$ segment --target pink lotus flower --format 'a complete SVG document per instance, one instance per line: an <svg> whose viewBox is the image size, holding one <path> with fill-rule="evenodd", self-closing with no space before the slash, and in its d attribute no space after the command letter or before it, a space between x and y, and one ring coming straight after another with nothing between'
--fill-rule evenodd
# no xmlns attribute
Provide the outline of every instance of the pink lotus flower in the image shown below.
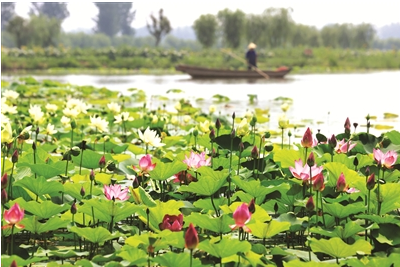
<svg viewBox="0 0 400 267"><path fill-rule="evenodd" d="M165 214L163 220L159 225L160 230L168 229L172 231L179 231L182 229L183 223L183 216L182 214L176 215L171 215Z"/></svg>
<svg viewBox="0 0 400 267"><path fill-rule="evenodd" d="M340 140L342 141L337 142L335 149L336 153L340 154L341 153L346 153L351 150L357 145L355 144L351 144L351 141L345 142L345 139Z"/></svg>
<svg viewBox="0 0 400 267"><path fill-rule="evenodd" d="M139 160L139 168L135 166L132 166L132 168L136 171L138 175L148 174L151 171L155 169L156 163L152 164L151 157L148 153Z"/></svg>
<svg viewBox="0 0 400 267"><path fill-rule="evenodd" d="M104 193L107 199L110 200L118 200L116 199L123 200L129 200L128 189L127 187L123 190L121 192L121 186L119 185L109 185L111 186L104 185Z"/></svg>
<svg viewBox="0 0 400 267"><path fill-rule="evenodd" d="M304 184L307 184L310 177L310 168L306 163L303 167L303 163L301 159L295 161L295 166L294 168L290 166L289 169L294 177L303 181ZM318 167L315 165L311 167L311 169L312 179L316 179L315 178L318 174L322 172L323 167L322 166Z"/></svg>
<svg viewBox="0 0 400 267"><path fill-rule="evenodd" d="M251 218L251 214L249 210L248 205L245 203L241 204L243 205L238 206L234 213L233 214L233 219L235 220L235 224L234 225L230 225L230 228L233 230L238 228L242 228L244 231L248 232L252 231L245 225Z"/></svg>
<svg viewBox="0 0 400 267"><path fill-rule="evenodd" d="M188 228L185 234L185 247L190 250L192 250L196 248L199 243L199 241L198 234L192 223L190 223Z"/></svg>
<svg viewBox="0 0 400 267"><path fill-rule="evenodd" d="M388 169L392 168L392 166L396 163L398 155L395 151L391 150L390 150L385 153L378 149L373 149L373 153L375 161L380 165Z"/></svg>
<svg viewBox="0 0 400 267"><path fill-rule="evenodd" d="M192 150L189 159L185 154L185 160L182 161L186 164L187 164L188 168L191 168L196 169L202 166L209 166L211 165L210 160L211 162L211 158L206 159L205 156L205 152L203 152L200 154L194 153Z"/></svg>
<svg viewBox="0 0 400 267"><path fill-rule="evenodd" d="M306 131L303 136L303 137L301 141L301 145L305 148L310 148L316 146L318 144L317 140L313 138L310 128L308 127Z"/></svg>
<svg viewBox="0 0 400 267"><path fill-rule="evenodd" d="M23 225L20 225L19 223L24 217L24 210L19 207L18 203L15 203L9 210L5 210L4 213L3 217L4 219L7 223L7 225L2 226L2 229L9 228L14 226L20 229L22 229L26 226Z"/></svg>

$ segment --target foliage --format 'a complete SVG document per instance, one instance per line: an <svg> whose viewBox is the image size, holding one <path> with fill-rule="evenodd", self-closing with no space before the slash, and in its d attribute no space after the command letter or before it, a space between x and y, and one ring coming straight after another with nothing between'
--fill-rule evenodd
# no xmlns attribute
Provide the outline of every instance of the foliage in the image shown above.
<svg viewBox="0 0 400 267"><path fill-rule="evenodd" d="M116 92L107 89L63 84L49 80L39 82L31 77L23 77L10 83L2 82L3 107L15 105L16 112L9 111L2 114L2 256L2 263L22 265L41 262L48 266L145 266L157 264L165 266L315 266L335 264L341 266L374 266L378 261L390 265L398 262L398 247L400 243L400 195L400 157L395 157L400 151L400 132L395 129L377 136L368 133L352 131L352 135L336 134L342 138L350 138L357 146L347 153L338 153L327 149L327 144L317 143L305 150L298 139L283 148L279 146L279 128L257 120L256 129L270 125L270 135L251 131L241 138L229 135L236 130L228 117L207 114L192 106L189 100L182 100L180 109L175 112L148 107L145 92L133 91L122 99ZM307 183L293 177L291 169L299 158L306 157L312 152L326 188L319 192ZM210 135L200 132L192 134L205 120L213 121L218 118L222 124L218 137L214 140ZM165 146L155 147L147 146L138 134L149 126ZM392 165L384 169L374 159L372 148L385 151L392 150ZM196 249L185 249L186 233L190 224L196 231ZM117 110L110 108L110 103L121 105L134 121L117 122ZM108 129L100 134L90 126L93 116L108 121ZM43 111L43 120L34 121L30 110L32 105L38 105ZM78 109L73 123L65 123L60 119L68 115L67 106ZM338 192L337 184L340 174L344 175L347 185L355 190ZM105 192L104 186L115 188L128 197L110 198ZM189 162L188 154L202 155L199 162ZM376 178L372 188L366 182L372 173ZM141 160L145 155L155 166L151 168ZM47 133L48 122L53 124L57 132ZM250 152L252 141L260 153L255 155ZM152 122L155 115L165 120L159 124ZM398 120L397 114L385 114L392 120ZM48 104L56 104L57 110L50 111ZM12 214L11 210L17 205L20 212ZM175 119L186 115L192 119L186 120ZM243 151L237 147L240 142L245 143ZM66 93L80 98L65 98ZM237 117L235 122L236 128L242 118ZM305 126L295 126L301 133ZM17 227L16 222L24 226L23 230ZM10 91L20 93L16 98ZM125 48L124 53L135 52ZM167 91L178 93L177 88ZM133 166L141 168L140 174ZM214 147L218 153L210 153ZM272 143L272 150L266 149ZM148 49L147 53L157 53Z"/></svg>
<svg viewBox="0 0 400 267"><path fill-rule="evenodd" d="M1 30L4 30L7 24L12 18L15 14L15 3L13 2L1 2Z"/></svg>
<svg viewBox="0 0 400 267"><path fill-rule="evenodd" d="M239 10L237 10L234 12L228 9L223 10L218 12L217 16L220 21L223 35L223 42L229 47L234 48L238 48L241 43L244 30L245 17L245 13Z"/></svg>
<svg viewBox="0 0 400 267"><path fill-rule="evenodd" d="M197 39L203 46L203 47L208 48L212 47L215 43L217 38L217 28L218 24L217 20L215 16L211 14L206 14L208 15L202 15L196 20L194 22L193 28L195 32Z"/></svg>
<svg viewBox="0 0 400 267"><path fill-rule="evenodd" d="M51 18L55 18L61 22L65 20L69 15L69 12L67 7L67 3L59 2L42 2L44 3L36 2L32 2L31 5L29 14L39 16L43 15L48 17Z"/></svg>
<svg viewBox="0 0 400 267"><path fill-rule="evenodd" d="M159 13L158 19L152 14L151 13L150 18L152 22L152 24L147 23L147 27L149 32L155 39L155 46L157 47L162 39L166 35L172 30L169 19L163 15L163 9L160 9L158 13Z"/></svg>
<svg viewBox="0 0 400 267"><path fill-rule="evenodd" d="M112 37L120 33L124 35L133 35L134 31L131 25L135 15L135 11L130 11L132 7L132 2L95 2L95 6L98 8L99 12L95 20L96 24L95 31L97 33L103 33L108 36Z"/></svg>

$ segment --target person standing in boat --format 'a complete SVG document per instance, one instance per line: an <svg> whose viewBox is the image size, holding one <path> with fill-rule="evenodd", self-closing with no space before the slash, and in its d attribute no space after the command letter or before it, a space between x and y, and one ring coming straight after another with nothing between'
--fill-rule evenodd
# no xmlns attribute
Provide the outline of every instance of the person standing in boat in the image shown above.
<svg viewBox="0 0 400 267"><path fill-rule="evenodd" d="M256 46L256 44L252 43L251 42L248 46L248 50L246 54L246 59L248 66L248 70L250 70L254 67L257 67L257 55L255 50Z"/></svg>

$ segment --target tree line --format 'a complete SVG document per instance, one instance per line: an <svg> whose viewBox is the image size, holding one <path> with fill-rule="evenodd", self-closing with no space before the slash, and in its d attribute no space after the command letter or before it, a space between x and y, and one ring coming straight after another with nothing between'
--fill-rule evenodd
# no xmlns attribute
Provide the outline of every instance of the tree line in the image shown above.
<svg viewBox="0 0 400 267"><path fill-rule="evenodd" d="M228 9L221 10L216 15L208 14L202 15L194 21L193 28L198 42L202 48L222 47L239 48L250 42L254 42L261 48L294 47L302 46L309 47L317 47L322 46L336 48L350 48L355 49L377 47L376 31L371 24L364 23L359 25L347 24L335 24L327 25L320 30L313 26L299 24L294 22L291 16L292 9L278 8L270 8L259 14L246 14L240 10L233 11ZM158 12L158 16L150 15L147 28L152 38L143 38L139 41L134 37L135 32L131 25L135 17L136 10L132 10L132 2L94 2L99 11L97 17L93 19L96 23L93 34L78 34L74 33L68 34L62 32L61 24L69 15L66 3L53 2L31 3L30 18L25 19L15 14L15 3L7 2L2 2L2 31L6 31L17 47L28 46L37 46L41 47L56 46L61 43L74 46L77 38L99 39L103 44L133 45L144 42L149 46L152 41L154 46L159 46L167 35L173 30L170 21L161 8ZM381 48L387 48L398 47L399 43L391 39L388 44L380 43ZM167 38L172 45L180 42L171 38ZM80 43L93 43L81 40ZM78 46L85 46L85 44L79 44ZM195 47L192 42L190 46Z"/></svg>

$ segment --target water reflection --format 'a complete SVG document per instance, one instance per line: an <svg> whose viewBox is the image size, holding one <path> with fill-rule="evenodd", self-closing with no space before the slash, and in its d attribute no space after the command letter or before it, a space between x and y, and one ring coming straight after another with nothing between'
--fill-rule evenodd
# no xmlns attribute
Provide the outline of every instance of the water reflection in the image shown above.
<svg viewBox="0 0 400 267"><path fill-rule="evenodd" d="M277 99L281 97L291 98L293 102L287 113L291 123L305 124L315 129L320 129L326 133L337 133L343 130L343 125L346 118L350 118L351 123L356 122L360 125L357 131L365 131L366 118L368 114L377 118L372 124L383 124L392 126L396 129L400 130L399 118L389 120L384 118L384 112L400 114L400 107L399 103L400 95L400 71L386 71L382 72L345 74L325 74L289 75L282 79L258 79L254 80L240 79L191 79L189 75L114 75L110 76L96 75L32 76L39 80L50 79L75 85L91 85L97 87L104 87L118 91L125 95L131 95L127 88L136 88L144 90L148 98L148 107L156 109L165 104L173 106L175 102L182 98L188 99L196 106L207 112L210 105L215 105L220 114L230 116L233 112L242 117L247 110L262 109L270 109L270 127L276 129L278 124L278 116L283 113L280 107L283 102ZM226 96L230 99L229 103L218 103L213 96L217 94ZM181 89L183 93L166 93L171 89ZM258 100L251 103L249 95L256 95ZM158 96L167 96L170 100L160 100ZM373 129L371 133L378 134L382 131ZM11 79L16 77L3 77L2 79Z"/></svg>

